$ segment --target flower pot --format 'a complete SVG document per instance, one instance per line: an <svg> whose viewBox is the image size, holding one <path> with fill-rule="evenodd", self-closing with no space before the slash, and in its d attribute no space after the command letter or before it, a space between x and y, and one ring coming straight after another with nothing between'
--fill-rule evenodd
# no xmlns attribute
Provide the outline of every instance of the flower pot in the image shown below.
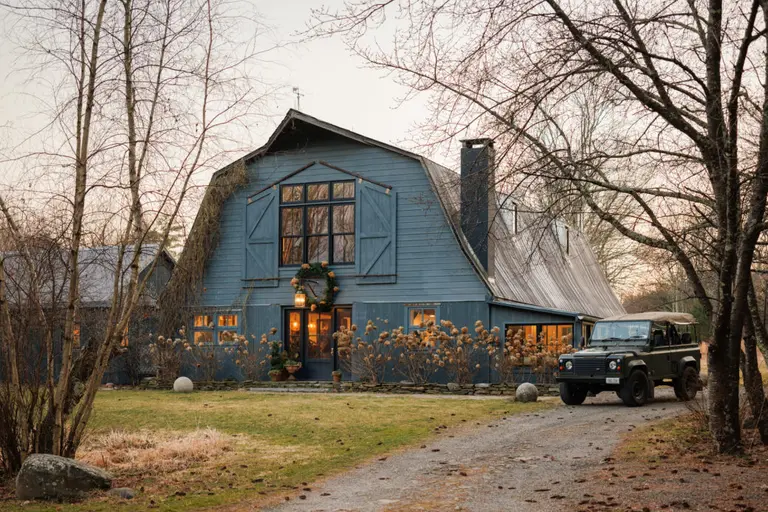
<svg viewBox="0 0 768 512"><path fill-rule="evenodd" d="M335 383L340 383L342 380L342 375L338 375L334 374L332 376L334 384Z"/></svg>
<svg viewBox="0 0 768 512"><path fill-rule="evenodd" d="M278 373L274 373L270 372L269 374L271 381L275 382L280 381L284 381L288 378L288 373L285 369L281 369Z"/></svg>
<svg viewBox="0 0 768 512"><path fill-rule="evenodd" d="M297 365L286 366L285 368L286 369L289 375L287 378L289 380L296 380L294 373L295 373L301 368L301 364Z"/></svg>

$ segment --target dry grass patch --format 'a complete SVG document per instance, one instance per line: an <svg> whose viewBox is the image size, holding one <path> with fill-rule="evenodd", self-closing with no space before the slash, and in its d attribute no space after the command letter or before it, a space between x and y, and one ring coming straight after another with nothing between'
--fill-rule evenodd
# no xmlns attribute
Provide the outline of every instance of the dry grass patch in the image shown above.
<svg viewBox="0 0 768 512"><path fill-rule="evenodd" d="M80 451L77 457L83 461L118 473L139 473L149 471L171 472L181 470L213 460L221 460L234 450L238 440L231 435L223 434L214 428L203 428L189 432L171 431L157 431L141 430L136 432L118 431L114 430L106 433L91 436Z"/></svg>

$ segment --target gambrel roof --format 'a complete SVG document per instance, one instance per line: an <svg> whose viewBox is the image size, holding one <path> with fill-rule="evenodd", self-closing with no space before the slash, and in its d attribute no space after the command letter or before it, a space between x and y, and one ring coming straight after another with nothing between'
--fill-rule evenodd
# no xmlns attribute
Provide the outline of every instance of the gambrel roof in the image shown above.
<svg viewBox="0 0 768 512"><path fill-rule="evenodd" d="M460 179L459 174L420 155L370 138L291 109L270 137L265 145L243 157L246 163L271 151L279 150L282 139L298 128L327 131L365 145L378 147L419 161L428 177L458 244L495 301L514 306L516 304L540 307L570 314L601 318L624 313L624 309L608 283L585 237L573 229L568 254L564 253L556 234L549 228L515 230L514 223L529 227L537 224L537 214L519 210L517 220L511 217L510 212L502 210L493 222L489 236L496 242L494 275L490 277L477 258L461 230L459 216L460 194Z"/></svg>

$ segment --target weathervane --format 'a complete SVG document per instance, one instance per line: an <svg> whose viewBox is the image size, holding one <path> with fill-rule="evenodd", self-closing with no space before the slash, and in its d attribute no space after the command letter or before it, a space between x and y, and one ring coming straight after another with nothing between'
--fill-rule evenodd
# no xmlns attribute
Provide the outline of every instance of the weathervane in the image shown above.
<svg viewBox="0 0 768 512"><path fill-rule="evenodd" d="M297 110L301 110L300 105L300 98L305 95L301 93L299 87L293 87L292 90L293 92L296 96Z"/></svg>

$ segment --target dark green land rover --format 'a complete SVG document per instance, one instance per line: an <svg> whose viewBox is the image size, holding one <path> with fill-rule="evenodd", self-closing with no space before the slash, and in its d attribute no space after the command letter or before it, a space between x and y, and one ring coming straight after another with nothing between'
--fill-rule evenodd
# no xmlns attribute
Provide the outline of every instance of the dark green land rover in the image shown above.
<svg viewBox="0 0 768 512"><path fill-rule="evenodd" d="M559 360L559 372L557 376L562 401L569 405L581 405L589 393L596 394L605 391L614 391L627 406L640 406L653 399L655 386L672 385L678 398L685 401L694 399L700 386L699 372L701 356L697 336L694 316L686 313L658 312L648 312L635 314L625 314L596 322L586 348L577 352L561 356Z"/></svg>

